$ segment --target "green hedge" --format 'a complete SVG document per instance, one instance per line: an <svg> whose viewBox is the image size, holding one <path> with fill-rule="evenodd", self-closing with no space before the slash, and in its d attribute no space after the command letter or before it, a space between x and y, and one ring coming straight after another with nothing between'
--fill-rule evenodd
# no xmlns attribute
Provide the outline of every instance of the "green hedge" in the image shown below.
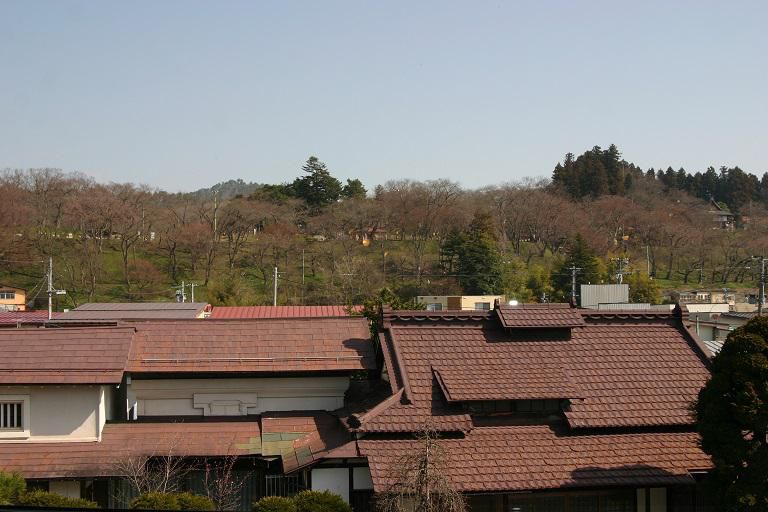
<svg viewBox="0 0 768 512"><path fill-rule="evenodd" d="M21 493L16 501L18 505L41 507L70 508L98 508L97 504L89 500L78 498L71 498L40 490L34 490Z"/></svg>
<svg viewBox="0 0 768 512"><path fill-rule="evenodd" d="M181 510L186 511L215 511L216 509L215 505L211 499L205 496L193 494L188 492L175 493Z"/></svg>
<svg viewBox="0 0 768 512"><path fill-rule="evenodd" d="M25 480L21 474L4 472L0 471L0 505L10 505L16 503L20 495L26 491L26 484Z"/></svg>
<svg viewBox="0 0 768 512"><path fill-rule="evenodd" d="M297 507L295 501L291 498L276 496L269 496L260 499L253 504L253 512L297 512Z"/></svg>
<svg viewBox="0 0 768 512"><path fill-rule="evenodd" d="M297 512L352 512L350 505L345 502L342 497L329 491L302 491L294 497L297 509Z"/></svg>
<svg viewBox="0 0 768 512"><path fill-rule="evenodd" d="M153 493L146 493L135 498L130 502L129 509L156 510L187 511L215 511L215 504L207 497L186 492L176 493L163 493L155 492Z"/></svg>

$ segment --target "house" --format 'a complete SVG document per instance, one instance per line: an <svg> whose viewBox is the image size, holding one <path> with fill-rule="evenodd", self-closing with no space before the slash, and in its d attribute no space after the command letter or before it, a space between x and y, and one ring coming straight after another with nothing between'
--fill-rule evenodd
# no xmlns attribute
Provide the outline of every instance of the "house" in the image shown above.
<svg viewBox="0 0 768 512"><path fill-rule="evenodd" d="M235 457L235 469L246 482L241 507L250 511L250 501L266 494L286 494L303 488L324 489L334 485L343 459L345 480L347 500L370 497L370 477L347 428L330 411L342 408L354 382L364 383L377 364L366 319L360 317L334 318L244 321L236 320L162 320L123 322L119 325L2 330L0 336L0 470L21 472L34 486L69 496L92 498L105 507L125 507L133 492L124 479L126 461L170 457L196 463ZM199 489L205 474L197 467L183 479L187 484Z"/></svg>
<svg viewBox="0 0 768 512"><path fill-rule="evenodd" d="M362 306L356 305L352 307L336 305L330 306L313 305L309 306L219 306L213 307L210 318L215 319L254 319L277 318L311 318L334 317L344 317L362 313Z"/></svg>
<svg viewBox="0 0 768 512"><path fill-rule="evenodd" d="M721 229L731 231L735 230L736 226L736 217L724 204L716 202L713 198L710 201L710 209L708 212L712 218L712 219L715 224L715 229Z"/></svg>
<svg viewBox="0 0 768 512"><path fill-rule="evenodd" d="M425 305L427 310L432 311L455 310L492 310L496 301L505 302L505 297L501 295L483 295L481 296L417 296L417 303Z"/></svg>
<svg viewBox="0 0 768 512"><path fill-rule="evenodd" d="M687 323L689 329L693 330L704 342L713 353L718 353L729 334L736 329L744 325L750 320L756 316L756 312L723 312L725 313L715 314L702 319L700 314L691 314Z"/></svg>
<svg viewBox="0 0 768 512"><path fill-rule="evenodd" d="M24 289L0 283L0 311L26 311L26 292Z"/></svg>
<svg viewBox="0 0 768 512"><path fill-rule="evenodd" d="M103 321L161 319L201 319L209 316L212 307L209 303L195 302L158 302L116 303L86 303L70 311L66 311L58 316L57 321Z"/></svg>
<svg viewBox="0 0 768 512"><path fill-rule="evenodd" d="M360 453L367 458L375 492L385 492L399 474L400 456L420 448L414 435L426 426L441 433L446 459L444 470L454 487L466 494L472 512L552 510L666 512L702 510L705 505L698 479L712 464L701 448L688 407L708 378L709 351L684 327L681 312L579 310L564 304L502 306L492 311L386 311L380 338L385 362L384 377L391 383L391 396L377 407L353 417Z"/></svg>

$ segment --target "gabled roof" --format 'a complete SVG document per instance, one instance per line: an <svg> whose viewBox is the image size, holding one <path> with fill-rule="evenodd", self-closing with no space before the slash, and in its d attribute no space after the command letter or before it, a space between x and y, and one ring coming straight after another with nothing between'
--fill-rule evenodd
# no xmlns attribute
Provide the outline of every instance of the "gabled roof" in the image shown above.
<svg viewBox="0 0 768 512"><path fill-rule="evenodd" d="M107 328L93 327L95 328L43 329L39 328L21 329L0 329L0 384L60 384L119 383L122 378L135 330L131 327L115 327Z"/></svg>
<svg viewBox="0 0 768 512"><path fill-rule="evenodd" d="M683 326L679 312L598 312L573 309L567 315L579 314L583 326L574 326L569 340L510 338L495 312L441 315L422 312L393 312L385 318L386 334L385 361L396 366L390 374L397 376L405 398L371 418L360 417L362 431L402 430L415 432L426 420L435 421L438 417L442 427L465 432L469 416L450 402L469 400L512 400L554 397L572 399L565 417L572 428L620 428L692 424L689 406L709 377L707 366L708 353L700 347ZM538 314L529 324L516 323L523 329L541 324ZM552 316L559 318L565 308L557 304Z"/></svg>
<svg viewBox="0 0 768 512"><path fill-rule="evenodd" d="M210 318L215 319L226 319L281 318L310 318L333 317L344 317L351 316L350 311L358 313L362 310L362 306L353 306L350 308L346 306L328 306L314 305L312 306L218 306L214 307Z"/></svg>
<svg viewBox="0 0 768 512"><path fill-rule="evenodd" d="M573 436L561 435L545 425L526 425L475 428L464 437L439 440L446 457L446 474L456 489L465 492L492 492L527 491L547 489L610 486L658 486L694 483L689 471L711 468L711 460L697 447L697 434L688 432L585 435ZM380 493L393 484L403 455L421 449L419 440L401 439L363 439L358 441L360 452L368 458L375 490Z"/></svg>
<svg viewBox="0 0 768 512"><path fill-rule="evenodd" d="M71 311L62 313L57 317L57 321L86 320L129 320L152 319L174 319L197 318L205 312L210 306L206 303L152 302L142 303L87 303L80 306Z"/></svg>
<svg viewBox="0 0 768 512"><path fill-rule="evenodd" d="M137 332L128 366L128 372L275 372L342 371L371 370L376 366L367 320L361 317L296 319L286 320L252 320L160 321L135 323Z"/></svg>

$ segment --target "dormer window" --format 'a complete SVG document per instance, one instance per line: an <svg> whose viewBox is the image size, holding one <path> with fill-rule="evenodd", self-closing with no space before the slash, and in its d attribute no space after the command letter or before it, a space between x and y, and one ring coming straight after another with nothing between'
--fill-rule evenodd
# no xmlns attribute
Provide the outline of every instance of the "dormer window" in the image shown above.
<svg viewBox="0 0 768 512"><path fill-rule="evenodd" d="M500 305L495 309L500 322L509 335L509 340L571 340L572 328L580 327L585 325L584 319L579 311L568 304L525 304L523 305Z"/></svg>

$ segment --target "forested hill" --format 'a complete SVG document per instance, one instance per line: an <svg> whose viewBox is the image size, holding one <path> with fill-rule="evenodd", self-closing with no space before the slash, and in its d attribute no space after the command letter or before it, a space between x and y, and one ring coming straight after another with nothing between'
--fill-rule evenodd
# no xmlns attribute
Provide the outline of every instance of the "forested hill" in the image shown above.
<svg viewBox="0 0 768 512"><path fill-rule="evenodd" d="M681 190L705 201L713 200L723 204L737 214L747 205L753 202L768 204L768 172L763 173L760 179L755 175L744 171L738 167L721 167L716 171L714 167L709 167L703 172L699 171L691 173L682 168L676 171L670 167L665 170L656 170L652 168L645 171L634 164L622 159L618 149L615 145L611 145L608 149L604 150L597 146L576 157L571 153L566 154L564 160L556 165L552 175L553 184L563 188L572 198L581 198L585 196L597 197L605 195L625 195L631 191L635 183L645 181L658 181L664 188Z"/></svg>
<svg viewBox="0 0 768 512"><path fill-rule="evenodd" d="M30 297L42 298L45 261L54 257L54 284L68 293L58 298L57 308L72 307L87 301L169 300L180 283L196 282L196 298L218 304L269 304L272 300L274 267L279 267L278 302L282 304L357 304L386 286L405 299L418 294L503 293L520 301L565 300L570 294L570 265L580 268L578 283L630 281L635 301L659 301L659 289L678 287L755 287L758 270L751 257L768 254L768 222L762 181L735 168L699 173L643 170L625 160L614 145L606 150L596 147L577 157L570 155L555 167L552 180L509 183L473 190L447 180L391 180L366 186L358 179L337 180L330 166L311 156L290 183L256 184L245 178L188 194L172 194L133 184L99 184L84 176L52 169L8 170L0 175L0 283L30 289ZM709 193L737 213L736 229L722 229L719 212L709 201Z"/></svg>

